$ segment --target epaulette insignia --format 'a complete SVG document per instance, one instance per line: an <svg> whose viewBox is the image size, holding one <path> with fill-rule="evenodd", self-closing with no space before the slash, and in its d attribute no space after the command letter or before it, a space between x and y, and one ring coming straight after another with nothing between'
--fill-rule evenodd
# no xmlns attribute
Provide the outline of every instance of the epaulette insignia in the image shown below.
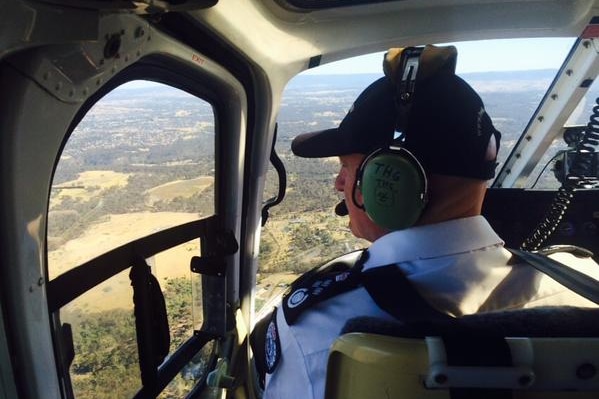
<svg viewBox="0 0 599 399"><path fill-rule="evenodd" d="M300 276L288 289L285 293L282 299L282 306L286 322L290 325L294 324L303 311L314 305L332 297L356 288L358 284L352 273L352 268L356 265L361 264L365 260L363 255L368 252L360 250L342 256L335 259Z"/></svg>

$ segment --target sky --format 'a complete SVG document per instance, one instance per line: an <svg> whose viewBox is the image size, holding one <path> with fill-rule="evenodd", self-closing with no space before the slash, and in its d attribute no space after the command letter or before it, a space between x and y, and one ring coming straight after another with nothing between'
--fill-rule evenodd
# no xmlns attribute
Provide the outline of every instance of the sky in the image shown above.
<svg viewBox="0 0 599 399"><path fill-rule="evenodd" d="M507 39L488 41L479 41L455 43L449 43L458 47L458 61L456 69L457 73L546 69L556 69L560 67L571 48L575 40L574 38L545 38L541 39ZM360 73L382 73L381 66L384 52L382 52L332 63L304 72L304 74L337 74Z"/></svg>
<svg viewBox="0 0 599 399"><path fill-rule="evenodd" d="M456 73L460 74L474 72L511 71L541 69L558 69L562 64L566 56L574 43L575 38L543 38L541 39L507 39L451 43L458 48L458 58ZM307 75L346 74L369 73L382 74L383 52L348 59L320 66L301 73ZM129 83L124 87L129 88L145 87L156 84L138 81Z"/></svg>

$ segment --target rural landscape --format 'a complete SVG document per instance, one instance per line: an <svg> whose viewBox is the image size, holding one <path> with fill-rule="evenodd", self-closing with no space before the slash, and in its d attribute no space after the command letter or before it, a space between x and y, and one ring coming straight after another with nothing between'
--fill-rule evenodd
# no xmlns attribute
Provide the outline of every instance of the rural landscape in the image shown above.
<svg viewBox="0 0 599 399"><path fill-rule="evenodd" d="M66 144L57 166L52 188L48 221L48 262L50 279L84 262L132 240L160 230L211 215L214 210L214 170L215 122L210 104L181 91L161 85L140 83L123 86L100 100L81 121ZM352 237L346 219L335 216L333 209L339 198L332 185L338 166L337 159L308 160L295 157L290 153L290 141L299 133L332 127L339 123L360 91L376 79L377 75L307 76L295 78L286 89L279 115L277 151L286 166L288 187L285 200L275 208L262 232L256 304L257 310L278 294L301 273L333 257L368 244ZM72 326L75 354L71 376L77 398L112 398L133 396L140 386L130 281L126 270L62 308L60 318ZM466 79L478 90L495 125L503 133L501 157L513 146L551 81L554 71L532 71L518 74L509 72L465 75ZM193 241L167 251L147 260L165 293L172 339L171 352L202 325L200 278L189 271L189 259L200 252L199 242ZM206 369L205 357L199 355L160 397L180 397ZM277 191L275 173L270 171L263 199L269 198ZM548 167L539 184L556 185L551 171Z"/></svg>

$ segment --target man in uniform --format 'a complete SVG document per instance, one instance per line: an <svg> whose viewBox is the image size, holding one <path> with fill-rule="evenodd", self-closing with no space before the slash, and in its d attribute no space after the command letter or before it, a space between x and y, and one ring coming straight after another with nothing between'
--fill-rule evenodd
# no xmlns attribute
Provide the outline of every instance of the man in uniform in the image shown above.
<svg viewBox="0 0 599 399"><path fill-rule="evenodd" d="M509 262L512 255L480 213L488 181L494 176L500 137L485 109L480 98L471 87L454 73L456 56L455 48L443 49L427 46L420 57L420 66L409 71L407 65L400 65L400 74L388 67L386 76L376 81L361 93L338 128L299 135L292 143L293 154L303 157L340 157L340 170L334 188L344 195L345 205L337 206L337 214L349 214L349 225L353 234L373 243L363 254L350 254L338 259L332 267L318 269L301 277L291 287L267 321L264 350L265 398L323 398L329 349L348 319L366 315L392 321L394 317L379 307L365 288L351 276L391 265L400 269L415 289L433 308L455 317L486 311L553 305L595 306L592 302L578 295L526 264ZM569 253L559 253L553 257L599 279L599 269L591 258L581 258ZM339 264L355 262L359 268L347 269L339 268ZM397 183L406 175L412 175L413 182L404 185Z"/></svg>

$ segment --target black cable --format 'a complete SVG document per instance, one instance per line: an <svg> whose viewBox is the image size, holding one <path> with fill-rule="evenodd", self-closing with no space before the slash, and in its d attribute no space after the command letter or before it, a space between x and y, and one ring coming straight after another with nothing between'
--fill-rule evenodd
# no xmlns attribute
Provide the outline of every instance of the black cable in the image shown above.
<svg viewBox="0 0 599 399"><path fill-rule="evenodd" d="M547 167L550 163L555 161L557 157L563 154L567 150L563 150L556 152L556 154L547 162L538 175L533 184L530 188L533 189L536 185L545 171Z"/></svg>
<svg viewBox="0 0 599 399"><path fill-rule="evenodd" d="M278 177L278 190L277 195L271 198L264 203L261 211L262 221L262 227L264 227L269 217L269 209L281 203L285 196L287 183L286 170L284 164L276 152L275 145L277 140L278 122L275 126L274 135L271 148L270 161L276 172Z"/></svg>
<svg viewBox="0 0 599 399"><path fill-rule="evenodd" d="M589 121L574 149L575 156L568 174L567 175L558 190L545 217L528 238L521 244L521 249L526 250L538 250L543 243L548 239L555 230L561 221L573 198L575 190L583 187L592 181L584 175L592 175L587 171L591 168L596 146L599 144L599 98L597 98Z"/></svg>

